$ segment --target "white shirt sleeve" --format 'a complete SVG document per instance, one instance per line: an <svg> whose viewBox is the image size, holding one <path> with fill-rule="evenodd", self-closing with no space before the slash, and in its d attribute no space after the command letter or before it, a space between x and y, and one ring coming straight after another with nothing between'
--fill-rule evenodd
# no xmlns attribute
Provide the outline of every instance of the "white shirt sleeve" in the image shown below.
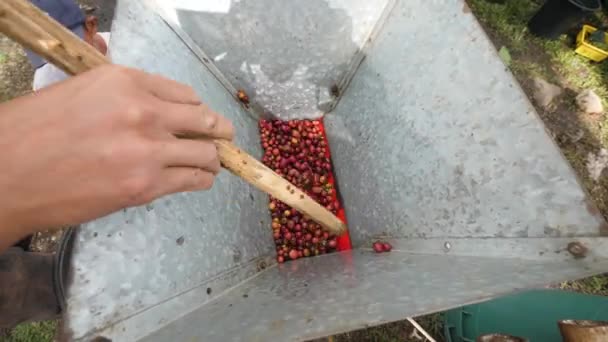
<svg viewBox="0 0 608 342"><path fill-rule="evenodd" d="M33 90L36 91L61 81L69 77L68 75L58 68L51 64L47 63L35 71L33 83ZM99 32L100 36L104 39L107 45L109 46L110 36L110 32Z"/></svg>
<svg viewBox="0 0 608 342"><path fill-rule="evenodd" d="M36 91L68 78L68 75L58 68L51 64L47 63L35 71L33 83L33 90Z"/></svg>

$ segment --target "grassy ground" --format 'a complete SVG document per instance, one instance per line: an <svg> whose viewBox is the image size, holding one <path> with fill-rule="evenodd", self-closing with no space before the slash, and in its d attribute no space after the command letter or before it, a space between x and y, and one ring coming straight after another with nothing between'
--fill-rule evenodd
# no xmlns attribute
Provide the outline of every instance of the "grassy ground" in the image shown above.
<svg viewBox="0 0 608 342"><path fill-rule="evenodd" d="M13 98L24 94L32 90L33 71L31 65L28 63L23 50L18 47L18 45L0 33L0 102L6 101Z"/></svg>
<svg viewBox="0 0 608 342"><path fill-rule="evenodd" d="M57 322L54 321L26 324L20 325L10 331L10 334L3 336L0 333L0 341L7 342L42 342L53 341L53 340L57 326Z"/></svg>

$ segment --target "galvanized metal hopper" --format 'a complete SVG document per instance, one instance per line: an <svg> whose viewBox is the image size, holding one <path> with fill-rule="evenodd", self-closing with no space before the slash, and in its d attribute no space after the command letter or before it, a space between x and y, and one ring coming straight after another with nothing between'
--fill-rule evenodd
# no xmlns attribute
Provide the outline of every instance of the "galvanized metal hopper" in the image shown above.
<svg viewBox="0 0 608 342"><path fill-rule="evenodd" d="M235 122L238 145L260 158L257 120L262 114L285 119L324 117L339 188L347 214L354 250L276 265L266 196L229 174L221 174L212 191L169 196L142 207L128 209L83 225L75 241L65 326L68 336L79 341L101 336L117 341L274 341L303 340L375 325L488 299L509 292L608 271L607 225L578 183L575 175L551 140L530 103L463 1L415 0L406 1L322 0L296 1L248 0L165 1L123 0L118 2L110 46L112 61L164 75L193 86L210 106ZM379 236L390 240L395 248L391 253L376 255L370 249L370 241ZM234 98L237 89L246 90L253 104L247 109Z"/></svg>

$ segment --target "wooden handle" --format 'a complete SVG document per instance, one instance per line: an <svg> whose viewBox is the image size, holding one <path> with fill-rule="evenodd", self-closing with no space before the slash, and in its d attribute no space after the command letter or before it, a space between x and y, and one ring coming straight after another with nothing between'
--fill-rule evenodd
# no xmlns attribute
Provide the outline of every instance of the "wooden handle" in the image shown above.
<svg viewBox="0 0 608 342"><path fill-rule="evenodd" d="M557 322L564 342L597 342L608 341L608 323L607 321L575 320L570 319L566 320L561 320Z"/></svg>
<svg viewBox="0 0 608 342"><path fill-rule="evenodd" d="M222 165L233 173L259 189L269 194L305 214L324 227L330 232L340 236L346 229L345 224L329 211L291 183L280 176L250 155L241 150L230 142L225 140L215 140Z"/></svg>
<svg viewBox="0 0 608 342"><path fill-rule="evenodd" d="M0 0L0 31L12 39L43 57L67 73L73 75L81 73L101 65L111 63L108 59L91 46L72 33L26 0ZM346 228L343 222L330 212L292 184L227 140L215 140L220 160L223 166L257 188L269 194L307 215L330 232L337 235L344 233Z"/></svg>
<svg viewBox="0 0 608 342"><path fill-rule="evenodd" d="M110 63L110 61L93 47L83 41L77 36L57 22L27 0L1 0L0 5L0 31L12 39L38 54L71 75L76 75L101 65Z"/></svg>

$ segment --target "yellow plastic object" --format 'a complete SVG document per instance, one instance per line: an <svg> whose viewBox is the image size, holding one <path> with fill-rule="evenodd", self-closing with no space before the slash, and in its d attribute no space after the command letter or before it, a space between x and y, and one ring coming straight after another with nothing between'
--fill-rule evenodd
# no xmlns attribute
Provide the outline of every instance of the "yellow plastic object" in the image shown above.
<svg viewBox="0 0 608 342"><path fill-rule="evenodd" d="M603 50L595 46L593 46L591 42L587 40L589 35L597 30L596 28L589 25L583 25L582 30L578 33L576 41L576 47L575 52L592 60L598 62L602 61L608 57L608 51ZM604 39L608 45L608 40L604 34Z"/></svg>

